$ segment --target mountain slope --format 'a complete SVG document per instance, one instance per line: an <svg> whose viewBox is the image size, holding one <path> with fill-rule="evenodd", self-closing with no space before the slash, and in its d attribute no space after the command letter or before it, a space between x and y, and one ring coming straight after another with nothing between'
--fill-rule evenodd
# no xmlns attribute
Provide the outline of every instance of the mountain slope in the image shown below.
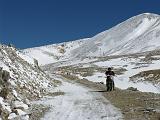
<svg viewBox="0 0 160 120"><path fill-rule="evenodd" d="M104 55L110 55L117 54L115 55L122 54L133 53L142 52L159 48L159 46L160 40L159 42L160 37L158 36L160 29L160 16L153 14L143 14L133 17L126 21L116 26L111 29L101 33L91 39L90 45L91 47L96 49L90 49L91 54L88 55L92 55L95 56ZM101 44L98 47L97 43Z"/></svg>
<svg viewBox="0 0 160 120"><path fill-rule="evenodd" d="M80 39L80 40L69 42L57 44L49 45L38 47L26 49L21 51L22 52L26 55L30 56L38 60L41 66L42 65L52 63L59 61L65 60L69 58L71 55L71 51L72 51L77 48L78 48L84 44L88 39Z"/></svg>
<svg viewBox="0 0 160 120"><path fill-rule="evenodd" d="M52 87L52 88L56 85L51 80L39 67L36 63L35 60L27 56L22 54L14 48L3 45L0 45L0 120L1 120L1 118L5 120L8 119L12 119L14 118L19 119L28 120L29 117L27 111L30 105L29 100L34 100L32 99L40 98L43 94L47 93L47 90Z"/></svg>
<svg viewBox="0 0 160 120"><path fill-rule="evenodd" d="M134 53L143 52L158 49L160 48L160 16L155 14L148 13L144 13L137 16L135 16L121 23L116 26L97 35L91 38L75 41L58 44L54 44L52 45L39 47L23 50L24 53L29 55L35 58L42 64L54 63L55 62L65 60L76 58L81 58L89 56L96 57L100 57L110 55L118 55Z"/></svg>

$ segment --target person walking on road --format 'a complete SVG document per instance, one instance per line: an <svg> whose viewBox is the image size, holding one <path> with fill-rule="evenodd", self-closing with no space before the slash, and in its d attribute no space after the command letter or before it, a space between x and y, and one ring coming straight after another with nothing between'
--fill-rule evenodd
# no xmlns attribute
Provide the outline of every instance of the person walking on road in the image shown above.
<svg viewBox="0 0 160 120"><path fill-rule="evenodd" d="M106 79L106 83L107 91L111 91L115 89L114 87L115 87L114 83L113 76L115 76L115 74L110 67L109 67L107 71L106 70L105 74L107 78Z"/></svg>

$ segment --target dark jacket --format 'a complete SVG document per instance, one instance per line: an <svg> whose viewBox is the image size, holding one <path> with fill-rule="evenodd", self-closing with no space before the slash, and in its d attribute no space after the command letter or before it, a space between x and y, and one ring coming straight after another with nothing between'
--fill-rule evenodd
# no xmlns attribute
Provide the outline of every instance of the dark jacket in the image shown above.
<svg viewBox="0 0 160 120"><path fill-rule="evenodd" d="M112 71L106 71L105 73L106 77L108 75L115 76L115 73Z"/></svg>

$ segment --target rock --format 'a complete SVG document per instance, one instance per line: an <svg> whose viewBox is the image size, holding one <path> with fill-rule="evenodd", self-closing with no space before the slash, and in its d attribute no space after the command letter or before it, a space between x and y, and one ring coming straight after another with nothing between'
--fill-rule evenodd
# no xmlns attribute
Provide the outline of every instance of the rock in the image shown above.
<svg viewBox="0 0 160 120"><path fill-rule="evenodd" d="M10 73L8 71L4 70L3 69L2 76L3 81L8 82L8 81L10 78Z"/></svg>
<svg viewBox="0 0 160 120"><path fill-rule="evenodd" d="M24 115L26 116L22 116L21 115L20 120L29 120L29 115Z"/></svg>
<svg viewBox="0 0 160 120"><path fill-rule="evenodd" d="M8 47L16 48L15 47L15 45L14 45L10 43L9 42Z"/></svg>
<svg viewBox="0 0 160 120"><path fill-rule="evenodd" d="M157 111L153 108L149 107L144 110L151 112Z"/></svg>
<svg viewBox="0 0 160 120"><path fill-rule="evenodd" d="M0 78L1 82L8 82L8 81L10 78L10 73L8 71L4 70L3 71L3 67L0 67Z"/></svg>
<svg viewBox="0 0 160 120"><path fill-rule="evenodd" d="M9 93L9 85L8 81L10 78L10 73L7 71L2 69L4 68L0 67L0 80L1 88L2 88L0 92L0 96L4 98L5 99L6 99Z"/></svg>
<svg viewBox="0 0 160 120"><path fill-rule="evenodd" d="M138 91L138 89L133 87L128 87L127 90L136 91Z"/></svg>
<svg viewBox="0 0 160 120"><path fill-rule="evenodd" d="M1 96L0 98L0 104L3 104L3 100L4 100Z"/></svg>
<svg viewBox="0 0 160 120"><path fill-rule="evenodd" d="M104 84L104 82L94 82L97 84Z"/></svg>
<svg viewBox="0 0 160 120"><path fill-rule="evenodd" d="M39 68L38 60L34 59L34 66L38 68Z"/></svg>
<svg viewBox="0 0 160 120"><path fill-rule="evenodd" d="M17 117L18 116L14 113L11 113L8 118L10 120L11 120Z"/></svg>
<svg viewBox="0 0 160 120"><path fill-rule="evenodd" d="M11 109L8 103L5 103L3 98L1 96L0 99L0 104L1 114L3 112L7 113L11 113Z"/></svg>
<svg viewBox="0 0 160 120"><path fill-rule="evenodd" d="M9 88L5 87L4 86L0 92L0 96L4 98L5 99L7 99L7 97L9 93Z"/></svg>
<svg viewBox="0 0 160 120"><path fill-rule="evenodd" d="M24 112L21 110L17 110L18 112L17 111L18 115L14 113L11 113L8 118L8 120L29 120L29 115L28 115Z"/></svg>
<svg viewBox="0 0 160 120"><path fill-rule="evenodd" d="M3 67L0 67L0 79L2 79L2 74L3 72L2 71Z"/></svg>
<svg viewBox="0 0 160 120"><path fill-rule="evenodd" d="M15 95L13 96L17 98L18 96L16 91L14 90L12 90L12 94Z"/></svg>
<svg viewBox="0 0 160 120"><path fill-rule="evenodd" d="M27 99L25 99L24 102L25 104L30 105L30 101Z"/></svg>
<svg viewBox="0 0 160 120"><path fill-rule="evenodd" d="M21 101L12 101L12 106L11 104L12 108L16 109L27 110L29 108L27 104L25 104Z"/></svg>
<svg viewBox="0 0 160 120"><path fill-rule="evenodd" d="M3 98L1 96L0 99L0 109L1 115L0 113L2 120L6 120L10 113L11 113L11 109L8 103L3 102Z"/></svg>
<svg viewBox="0 0 160 120"><path fill-rule="evenodd" d="M20 109L16 109L16 114L22 116L23 115L25 115L28 114Z"/></svg>

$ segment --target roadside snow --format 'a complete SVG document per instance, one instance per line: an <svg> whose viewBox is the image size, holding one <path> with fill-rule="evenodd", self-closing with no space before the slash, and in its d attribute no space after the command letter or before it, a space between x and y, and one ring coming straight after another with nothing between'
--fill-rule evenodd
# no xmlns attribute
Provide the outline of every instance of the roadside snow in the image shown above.
<svg viewBox="0 0 160 120"><path fill-rule="evenodd" d="M52 97L45 98L40 101L38 101L38 103L47 105L48 106L52 106L52 109L40 120L120 120L122 119L122 115L120 111L116 108L108 101L104 98L98 93L91 92L90 90L79 85L73 83L69 83L59 78L63 83L63 85L57 88L57 91L64 91L65 93L65 95L55 97L51 98Z"/></svg>

